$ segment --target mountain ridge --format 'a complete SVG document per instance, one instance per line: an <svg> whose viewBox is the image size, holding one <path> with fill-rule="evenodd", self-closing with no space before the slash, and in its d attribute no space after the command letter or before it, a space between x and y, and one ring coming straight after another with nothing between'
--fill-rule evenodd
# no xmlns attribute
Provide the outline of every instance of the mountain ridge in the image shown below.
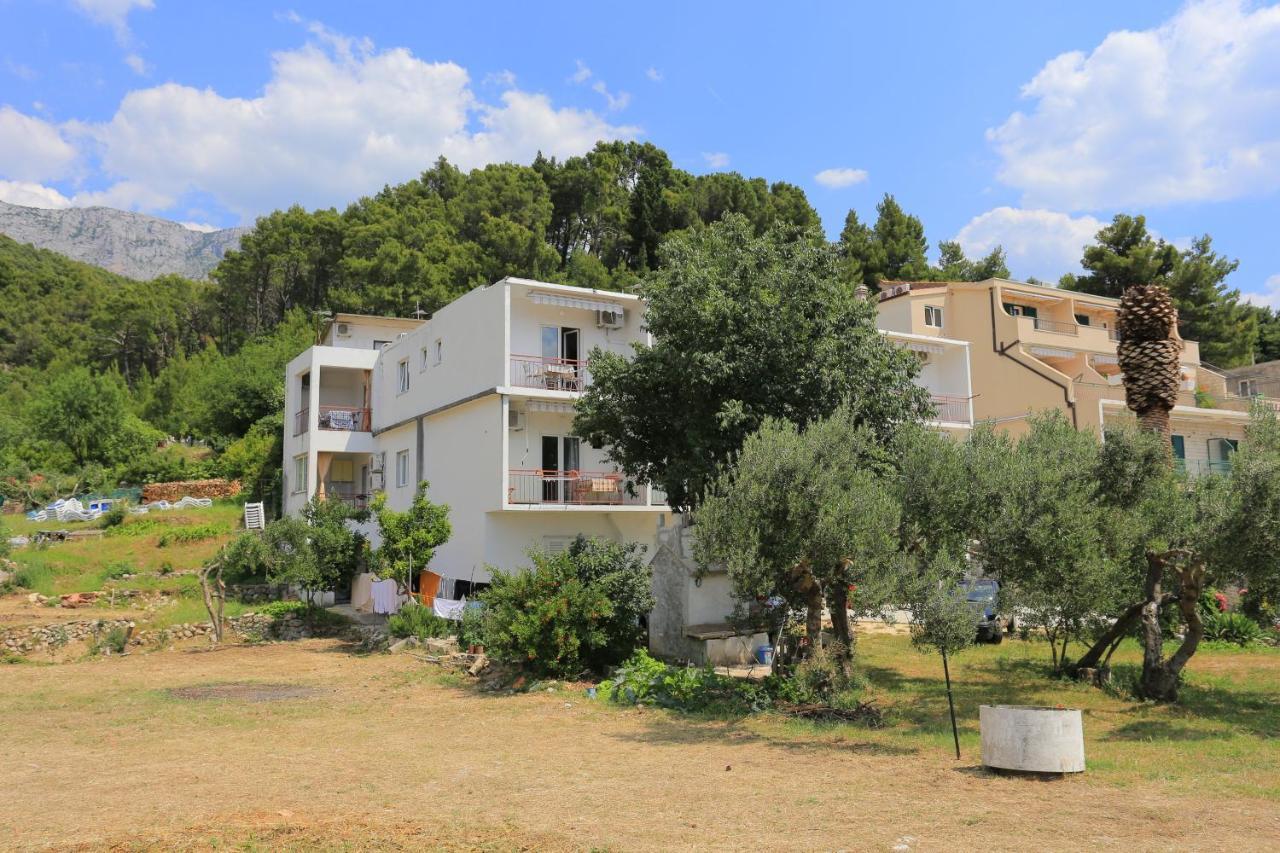
<svg viewBox="0 0 1280 853"><path fill-rule="evenodd" d="M240 239L251 228L239 227L199 232L172 220L106 207L85 207L58 209L33 208L0 201L0 232L21 243L31 244L130 278L148 280L164 274L175 274L194 279L205 279L227 251L238 248Z"/></svg>

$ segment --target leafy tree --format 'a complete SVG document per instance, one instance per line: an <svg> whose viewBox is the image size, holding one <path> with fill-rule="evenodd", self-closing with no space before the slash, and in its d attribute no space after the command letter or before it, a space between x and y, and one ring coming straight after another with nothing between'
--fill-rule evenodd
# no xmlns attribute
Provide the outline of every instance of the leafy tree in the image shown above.
<svg viewBox="0 0 1280 853"><path fill-rule="evenodd" d="M878 280L914 280L927 279L930 273L926 258L928 246L922 223L917 217L905 213L892 195L887 194L877 206L877 219L873 229L874 247L869 268L878 275Z"/></svg>
<svg viewBox="0 0 1280 853"><path fill-rule="evenodd" d="M1081 276L1065 275L1059 284L1066 289L1117 298L1121 297L1127 288L1155 283L1168 288L1178 312L1178 327L1181 337L1199 342L1203 360L1228 368L1250 362L1259 336L1257 311L1240 302L1240 291L1227 288L1226 279L1239 264L1214 252L1208 234L1196 239L1190 248L1180 253L1176 247L1150 235L1144 217L1120 214L1098 232L1095 243L1084 249L1082 264L1087 273Z"/></svg>
<svg viewBox="0 0 1280 853"><path fill-rule="evenodd" d="M358 572L364 559L367 543L366 537L347 522L365 522L370 512L355 507L341 500L323 500L314 496L304 507L301 514L304 521L310 528L309 543L319 565L323 566L326 575L334 579L330 588L349 582Z"/></svg>
<svg viewBox="0 0 1280 853"><path fill-rule="evenodd" d="M652 346L637 345L633 359L597 350L589 358L594 381L579 402L573 429L596 447L607 447L608 457L637 482L661 485L673 507L690 508L745 439L770 417L785 417L802 426L848 403L858 422L887 437L899 423L923 417L929 410L928 394L910 381L919 369L917 359L884 341L875 328L874 306L856 297L841 279L840 258L833 247L795 238L793 232L775 227L758 238L745 218L735 214L704 229L671 238L664 246L661 268L644 279L640 290L648 301L646 321L656 340Z"/></svg>
<svg viewBox="0 0 1280 853"><path fill-rule="evenodd" d="M792 423L771 419L745 441L731 468L726 468L713 483L695 514L698 534L695 553L704 565L724 564L738 596L745 601L782 597L793 607L804 610L810 650L818 646L824 608L830 611L835 638L847 666L852 658L853 636L847 612L854 604L849 594L856 589L856 609L874 610L893 600L903 588L904 564L898 549L901 510L891 485L892 461L872 432L859 424L853 411L846 409L801 429Z"/></svg>
<svg viewBox="0 0 1280 853"><path fill-rule="evenodd" d="M602 591L612 606L612 611L602 626L604 644L587 654L587 662L596 669L621 663L636 649L643 646L645 640L642 624L655 605L652 589L652 573L643 559L644 547L635 543L620 543L609 540L578 536L568 549L568 557L581 581Z"/></svg>
<svg viewBox="0 0 1280 853"><path fill-rule="evenodd" d="M127 398L121 383L105 375L95 374L85 367L73 367L55 376L36 394L29 407L30 427L39 435L62 446L69 454L76 467L83 467L91 463L108 464L112 462L119 435L125 427L127 414Z"/></svg>
<svg viewBox="0 0 1280 853"><path fill-rule="evenodd" d="M427 497L428 485L425 481L419 484L410 507L402 512L386 507L386 493L379 494L373 502L372 511L379 529L381 544L375 553L377 571L380 577L395 580L400 592L409 595L414 574L427 569L436 549L447 542L452 533L448 505L432 503Z"/></svg>
<svg viewBox="0 0 1280 853"><path fill-rule="evenodd" d="M938 280L949 281L982 281L992 278L1010 279L1010 273L1007 267L1005 252L999 245L987 255L976 261L967 260L959 243L945 241L939 244L940 260L934 275Z"/></svg>
<svg viewBox="0 0 1280 853"><path fill-rule="evenodd" d="M1276 360L1280 360L1280 314L1268 306L1251 306L1258 325L1259 332L1253 355L1253 362L1258 363ZM1275 395L1275 389L1270 389L1266 392L1270 397Z"/></svg>
<svg viewBox="0 0 1280 853"><path fill-rule="evenodd" d="M263 531L262 538L265 549L265 571L268 582L295 586L303 590L308 604L313 604L317 593L335 588L340 578L338 567L327 563L322 559L314 544L315 532L306 520L289 516L272 521Z"/></svg>

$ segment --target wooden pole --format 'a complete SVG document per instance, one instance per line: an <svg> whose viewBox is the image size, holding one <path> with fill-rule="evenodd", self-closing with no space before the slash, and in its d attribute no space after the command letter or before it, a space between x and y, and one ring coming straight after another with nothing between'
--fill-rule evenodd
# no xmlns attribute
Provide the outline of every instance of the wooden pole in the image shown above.
<svg viewBox="0 0 1280 853"><path fill-rule="evenodd" d="M955 712L946 650L942 649L942 658L944 666L944 673L949 710L955 748L955 757L958 761L961 757L958 736L958 731Z"/></svg>

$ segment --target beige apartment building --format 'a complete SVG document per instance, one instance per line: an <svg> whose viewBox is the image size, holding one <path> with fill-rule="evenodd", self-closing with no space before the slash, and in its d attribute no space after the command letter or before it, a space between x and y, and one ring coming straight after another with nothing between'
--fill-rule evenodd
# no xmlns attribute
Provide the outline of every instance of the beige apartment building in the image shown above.
<svg viewBox="0 0 1280 853"><path fill-rule="evenodd" d="M1000 279L977 282L918 282L884 283L878 304L880 328L887 332L967 342L972 388L970 406L974 423L989 422L1016 434L1025 431L1030 414L1048 410L1060 410L1075 426L1103 436L1106 427L1131 421L1118 365L1116 319L1119 300ZM1172 416L1174 454L1191 474L1225 470L1242 436L1254 398L1279 406L1270 398L1239 394L1240 383L1229 383L1225 374L1200 362L1197 342L1184 340L1182 354L1182 390Z"/></svg>

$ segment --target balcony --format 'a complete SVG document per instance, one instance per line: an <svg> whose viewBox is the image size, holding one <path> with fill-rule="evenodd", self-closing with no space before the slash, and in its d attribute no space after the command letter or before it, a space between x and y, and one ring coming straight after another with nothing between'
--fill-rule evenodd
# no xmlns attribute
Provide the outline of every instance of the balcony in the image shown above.
<svg viewBox="0 0 1280 853"><path fill-rule="evenodd" d="M931 395L930 399L936 411L935 421L955 423L971 423L970 399L965 397L946 395Z"/></svg>
<svg viewBox="0 0 1280 853"><path fill-rule="evenodd" d="M368 509L371 497L369 494L357 492L353 485L334 483L328 485L324 490L324 496L325 500L343 503L357 510L363 510Z"/></svg>
<svg viewBox="0 0 1280 853"><path fill-rule="evenodd" d="M1222 460L1196 459L1191 460L1183 459L1175 459L1174 463L1177 470L1190 476L1195 477L1210 475L1225 475L1230 474L1232 465L1230 459Z"/></svg>
<svg viewBox="0 0 1280 853"><path fill-rule="evenodd" d="M536 356L514 355L511 358L511 384L516 387L533 388L543 390L577 392L583 391L587 383L586 361Z"/></svg>
<svg viewBox="0 0 1280 853"><path fill-rule="evenodd" d="M1033 327L1037 330L1057 334L1074 336L1078 335L1079 325L1074 322L1066 322L1036 317L1032 318Z"/></svg>
<svg viewBox="0 0 1280 853"><path fill-rule="evenodd" d="M644 487L636 487L632 495L627 487L628 482L620 472L566 471L535 469L513 469L509 471L508 504L533 505L598 506L648 506L648 490Z"/></svg>
<svg viewBox="0 0 1280 853"><path fill-rule="evenodd" d="M320 406L318 426L322 430L357 432L369 432L371 428L371 410L367 408L344 406ZM294 436L301 435L308 430L310 408L304 408L295 414Z"/></svg>

